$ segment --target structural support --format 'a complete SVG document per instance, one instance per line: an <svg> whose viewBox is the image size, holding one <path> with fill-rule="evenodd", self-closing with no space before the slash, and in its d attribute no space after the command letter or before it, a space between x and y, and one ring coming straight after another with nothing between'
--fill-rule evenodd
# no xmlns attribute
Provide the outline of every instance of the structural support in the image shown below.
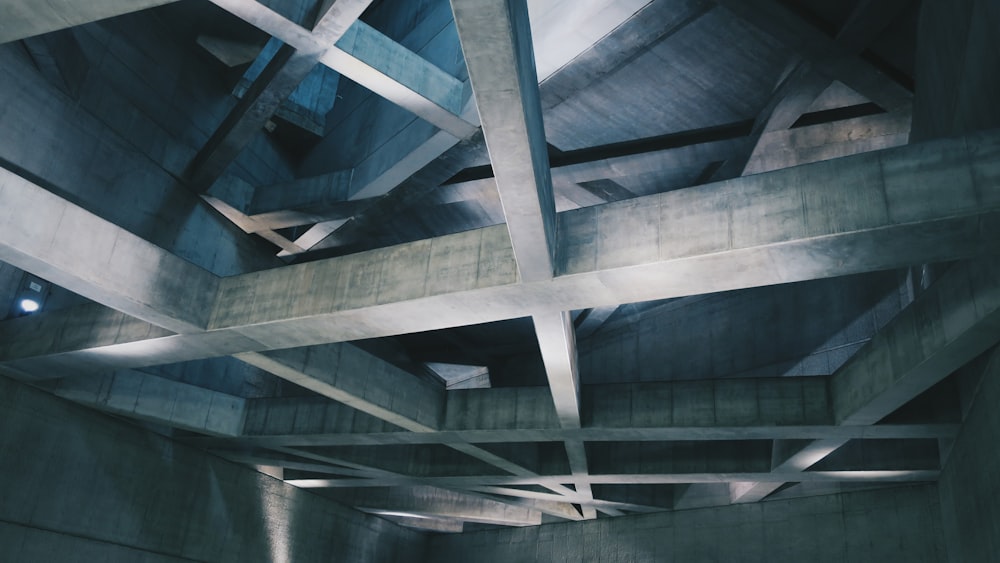
<svg viewBox="0 0 1000 563"><path fill-rule="evenodd" d="M556 210L548 158L527 6L523 0L452 0L452 6L482 126L520 277L523 282L547 281L553 279L556 242ZM574 329L569 312L532 315L557 414L562 427L580 427L579 390ZM574 475L587 476L587 457L581 442L565 443L571 470ZM575 483L577 493L593 499L588 483L581 481ZM585 507L585 518L597 518L593 507Z"/></svg>
<svg viewBox="0 0 1000 563"><path fill-rule="evenodd" d="M579 387L579 377L577 363L577 350L573 322L568 312L562 312L558 314L536 315L532 317L556 412L561 428L577 428L581 427Z"/></svg>
<svg viewBox="0 0 1000 563"><path fill-rule="evenodd" d="M775 90L768 103L755 121L750 143L742 153L727 161L715 174L716 178L723 179L745 175L748 161L760 150L762 136L769 132L785 130L791 127L821 93L831 85L833 80L830 76L813 70L815 63L803 61L796 56L791 69ZM885 27L892 23L907 4L907 0L876 1L864 0L857 5L835 38L836 44L852 55L857 55L881 33ZM904 105L894 109L902 112Z"/></svg>
<svg viewBox="0 0 1000 563"><path fill-rule="evenodd" d="M452 0L452 7L495 176L521 277L526 282L550 279L554 274L555 210L545 137L526 5L523 0Z"/></svg>
<svg viewBox="0 0 1000 563"><path fill-rule="evenodd" d="M847 426L862 426L875 424L1000 341L1000 260L992 257L955 265L880 332L847 363L832 376L830 382L832 408L836 423ZM828 439L813 441L776 467L782 471L804 471L843 445L847 440ZM779 487L779 482L739 485L733 502L751 502L762 498Z"/></svg>
<svg viewBox="0 0 1000 563"><path fill-rule="evenodd" d="M767 481L781 483L793 480L804 482L902 483L913 482L931 482L937 479L940 471L935 469L906 469L902 470L842 471L809 471L801 473L741 472L714 473L710 472L678 473L610 474L591 474L585 479L589 484L636 485L706 483L729 482L737 480ZM414 480L418 483L446 487L472 487L496 485L503 486L548 485L556 483L579 481L579 477L571 475L547 475L543 477L531 478L500 476L453 477L430 478ZM362 480L352 479L311 479L287 480L291 484L303 488L379 487L406 485L413 483L412 479L379 478Z"/></svg>
<svg viewBox="0 0 1000 563"><path fill-rule="evenodd" d="M459 138L475 134L476 126L458 117L461 109L462 83L379 33L362 22L356 21L364 10L355 10L359 1L367 6L371 0L351 0L347 2L356 16L351 20L344 19L350 27L335 28L329 32L309 32L254 0L211 0L218 6L275 37L298 51L315 53L317 61L367 87L377 94ZM337 41L344 38L343 46ZM336 3L330 11L338 8Z"/></svg>
<svg viewBox="0 0 1000 563"><path fill-rule="evenodd" d="M995 132L855 156L561 214L560 275L550 281L518 284L510 241L503 225L341 257L222 279L217 298L211 288L192 292L191 280L203 279L204 273L183 276L185 299L170 299L164 308L197 303L193 317L212 311L207 335L228 354L385 336L613 304L651 300L887 269L909 264L961 259L999 251L1000 195L996 158L1000 145ZM88 286L117 287L113 294L89 293L97 300L141 317L133 302L119 303L120 296L183 283L174 274L194 268L178 259L176 268L161 267L175 259L138 239L132 252L122 245L96 245L120 253L130 267L121 275L91 259L82 262L68 258L61 248L80 256L78 230L72 221L54 222L64 208L74 216L86 213L37 187L27 190L0 189L0 200L8 216L0 223L1 259L39 274L86 295ZM69 360L104 361L88 351L115 343L114 335L57 342L46 351ZM172 349L167 357L157 358L155 346L142 361L165 363L214 355L203 346ZM20 353L22 343L31 337L12 334L7 353L0 360L30 370L33 358ZM108 223L108 240L133 237ZM38 203L14 194L38 193ZM128 358L116 357L115 367L127 367ZM422 314L429 306L439 314ZM47 232L40 240L30 233ZM20 185L26 181L7 175Z"/></svg>
<svg viewBox="0 0 1000 563"><path fill-rule="evenodd" d="M208 323L208 314L219 281L216 276L71 203L6 169L0 169L0 260L32 273L81 295L125 313L172 331L182 333L203 331Z"/></svg>
<svg viewBox="0 0 1000 563"><path fill-rule="evenodd" d="M342 37L370 4L372 0L337 0L319 17L307 41L282 46L198 153L189 167L189 175L196 190L205 193L229 165L277 111L282 103L310 73L326 50ZM298 26L252 0L236 0L229 2L215 2L238 16L250 10L262 17L267 14L277 28L290 31ZM245 4L258 4L251 8Z"/></svg>

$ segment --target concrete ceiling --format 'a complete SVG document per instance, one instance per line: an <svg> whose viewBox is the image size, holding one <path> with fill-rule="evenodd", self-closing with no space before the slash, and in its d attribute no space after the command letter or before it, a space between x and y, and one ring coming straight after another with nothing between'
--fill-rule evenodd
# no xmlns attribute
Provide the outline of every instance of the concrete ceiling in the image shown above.
<svg viewBox="0 0 1000 563"><path fill-rule="evenodd" d="M0 65L0 301L10 311L0 325L0 372L91 407L135 420L198 447L407 526L447 532L746 502L935 478L961 417L961 367L996 342L997 169L996 133L910 145L917 2L730 0L335 0L184 0L136 12L136 3L110 0L76 8L66 17L30 2L5 1L0 7L28 22L1 26ZM42 312L23 316L15 307L28 279L48 283Z"/></svg>

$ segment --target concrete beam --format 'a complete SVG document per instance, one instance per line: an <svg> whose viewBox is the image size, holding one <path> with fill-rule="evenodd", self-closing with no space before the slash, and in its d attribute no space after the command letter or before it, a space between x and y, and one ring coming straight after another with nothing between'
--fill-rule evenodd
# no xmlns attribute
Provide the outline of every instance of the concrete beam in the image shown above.
<svg viewBox="0 0 1000 563"><path fill-rule="evenodd" d="M412 477L357 463L348 459L333 458L327 455L289 448L276 448L276 451L299 457L356 469L364 473L367 479L376 478L395 478L398 482L396 486L406 483L412 483L419 486ZM567 504L568 500L555 502L532 502L530 507L544 513L561 518L573 520L579 520L580 516L576 509ZM550 484L543 487L559 492L560 497L567 497L575 496L574 492L556 484ZM495 499L508 504L512 504L522 507L525 503L512 499ZM470 487L456 488L461 492L476 494ZM410 463L410 467L421 467L422 463ZM533 475L535 474L522 469L521 474ZM359 483L363 480L359 479Z"/></svg>
<svg viewBox="0 0 1000 563"><path fill-rule="evenodd" d="M351 30L343 29L344 45L334 45L341 36L330 33L312 33L289 21L256 1L248 0L212 0L215 4L277 38L299 51L316 53L318 61L420 117L458 138L462 138L475 134L476 126L459 117L463 84L408 50L385 37L366 24L352 20Z"/></svg>
<svg viewBox="0 0 1000 563"><path fill-rule="evenodd" d="M173 2L175 0L98 0L80 3L72 0L62 0L43 2L31 0L13 0L0 3L0 43L4 43L76 26Z"/></svg>
<svg viewBox="0 0 1000 563"><path fill-rule="evenodd" d="M589 442L616 441L680 441L775 440L806 440L825 439L839 441L870 439L949 439L955 436L959 425L946 423L903 424L901 425L852 426L802 425L773 426L759 425L703 427L678 426L639 428L601 428L570 430L549 429L529 430L477 430L455 431L446 430L430 433L411 433L399 431L315 434L289 432L261 435L241 435L236 443L270 448L285 447L309 447L379 445L451 444L467 442L480 444L516 442L522 443L578 441ZM232 444L234 440L192 439L194 443L207 447L221 447Z"/></svg>
<svg viewBox="0 0 1000 563"><path fill-rule="evenodd" d="M797 449L785 460L776 464L772 463L772 471L779 472L803 472L848 442L844 439L833 438L813 441L802 447ZM729 486L730 492L730 502L734 504L756 502L763 499L781 487L785 483L775 482L731 482ZM778 447L781 442L775 441L774 448Z"/></svg>
<svg viewBox="0 0 1000 563"><path fill-rule="evenodd" d="M122 312L175 332L184 333L204 330L208 323L208 315L218 283L216 276L69 202L11 171L0 169L0 260L37 275L69 290Z"/></svg>
<svg viewBox="0 0 1000 563"><path fill-rule="evenodd" d="M559 276L547 282L519 283L506 228L492 227L367 252L223 279L212 311L208 335L244 349L226 348L226 353L283 348L408 333L555 312L821 278L994 253L1000 250L996 231L1000 209L1000 182L996 182L997 133L980 134L850 157L560 214ZM37 214L35 205L16 198L0 231L6 250L19 238L29 248L21 262L31 272L34 260L48 260L82 244L74 227L57 229L47 209ZM121 279L106 279L109 269L96 267L94 261L59 260L60 273L49 268L47 277L57 283L87 273L104 285L149 278L156 280L122 288L118 294L142 292L163 284L157 276L172 279L178 269L150 267L148 254L121 251L132 260L142 260ZM67 241L50 249L25 233L42 233L50 241L53 231L35 226L42 223ZM202 304L196 314L203 315L212 291L177 293ZM46 193L40 197L56 208L74 207ZM62 354L92 349L68 344ZM190 351L194 357L205 357L201 348ZM10 190L2 190L0 199L10 198ZM9 349L19 349L17 336ZM123 303L126 313L135 306Z"/></svg>
<svg viewBox="0 0 1000 563"><path fill-rule="evenodd" d="M506 229L493 227L224 280L210 326L217 330L235 330L276 348L302 344L302 334L318 339L348 340L443 328L536 314L790 282L965 257L996 251L996 237L984 230L1000 207L996 184L973 180L977 170L988 170L996 134L908 146L561 214L559 276L547 282L518 283ZM251 291L259 302L281 304L259 311L244 306ZM429 306L441 313L430 317L421 313ZM335 292L341 297L334 303L325 297Z"/></svg>
<svg viewBox="0 0 1000 563"><path fill-rule="evenodd" d="M468 490L514 498L529 499L539 502L571 502L592 507L607 513L615 511L624 512L651 513L665 510L661 507L591 498L585 495L575 495L567 497L531 490L497 486L478 486L469 488ZM569 519L581 520L580 516L577 512L576 517Z"/></svg>
<svg viewBox="0 0 1000 563"><path fill-rule="evenodd" d="M444 408L444 392L352 345L342 343L261 353L248 353L235 355L241 360L289 381L358 410L405 429L416 432L428 432L439 428Z"/></svg>
<svg viewBox="0 0 1000 563"><path fill-rule="evenodd" d="M627 475L660 475L702 473L735 475L771 471L771 445L765 441L709 442L696 443L687 441L650 443L616 441L588 444L587 453L592 460L590 471L598 475L612 473ZM439 451L435 455L435 465L427 464L427 449L419 446L396 446L391 448L343 447L320 450L333 458L390 471L418 480L483 475L483 464ZM919 442L862 442L855 454L823 468L840 471L935 470L940 467L936 440L924 440ZM539 459L543 475L559 474L560 457L554 450L544 450L547 454ZM560 482L589 484L588 473L573 473L573 480ZM587 492L576 490L575 497L586 496ZM534 479L535 475L519 475L518 478ZM777 473L791 474L795 470L787 469ZM484 485L504 484L484 481ZM371 475L376 479L385 475Z"/></svg>
<svg viewBox="0 0 1000 563"><path fill-rule="evenodd" d="M956 264L880 332L830 379L831 407L837 424L848 426L873 425L910 401L1000 341L1000 260L992 257ZM810 443L777 467L781 470L803 471L842 446L847 440L825 439ZM738 485L733 502L749 502L760 499L780 487L775 482Z"/></svg>
<svg viewBox="0 0 1000 563"><path fill-rule="evenodd" d="M237 436L242 432L246 410L246 399L128 369L96 376L89 375L62 379L45 386L56 395L102 411L166 425L170 427L183 429L216 436Z"/></svg>
<svg viewBox="0 0 1000 563"><path fill-rule="evenodd" d="M417 433L432 432L439 427L444 405L444 389L436 388L349 344L333 344L272 352L237 354L237 358L282 378L397 426ZM531 476L535 473L498 455L468 443L457 442L448 444L450 448L516 475ZM559 493L570 492L564 487L557 485L551 489Z"/></svg>
<svg viewBox="0 0 1000 563"><path fill-rule="evenodd" d="M675 139L663 139L651 149L642 150L618 148L621 153L610 156L591 156L585 151L566 153L564 159L552 162L552 178L554 190L561 193L567 190L584 191L576 183L616 177L636 175L695 162L709 162L727 160L746 144L742 135L710 141L690 143L684 135L677 135ZM435 137L420 147L383 175L377 177L357 189L358 194L382 195L446 150L458 143L457 139L440 131ZM295 211L276 211L252 216L262 228L276 229L317 222L341 219L344 214L339 206L328 210L322 204ZM492 177L449 185L443 188L450 192L483 192L487 183L489 190L496 192L496 181ZM330 245L325 244L321 237L304 235L293 242L300 247L309 250L318 250ZM585 203L592 205L605 202L587 191ZM601 154L604 147L600 147L594 152ZM364 167L359 167L354 173L361 173ZM660 149L660 142L669 146ZM481 198L495 197L494 193ZM371 159L377 160L377 152Z"/></svg>
<svg viewBox="0 0 1000 563"><path fill-rule="evenodd" d="M465 88L464 83L383 35L373 28L359 21L355 23L338 43L321 57L321 62L336 71L390 101L408 110L458 139L463 139L472 136L478 129L477 125L462 118Z"/></svg>
<svg viewBox="0 0 1000 563"><path fill-rule="evenodd" d="M937 481L940 470L914 469L910 470L836 471L816 471L775 473L771 472L730 472L722 473L700 472L690 473L590 474L585 480L591 484L645 485L730 482L734 481L811 482L896 483ZM535 478L503 476L448 477L418 479L416 482L437 486L459 487L547 485L579 481L581 477L570 475L547 475ZM363 480L311 479L287 480L290 484L302 488L380 487L413 484L413 479L380 478Z"/></svg>
<svg viewBox="0 0 1000 563"><path fill-rule="evenodd" d="M746 165L743 175L754 174L831 159L901 146L908 144L911 126L911 116L909 112L901 111L783 130L768 131L761 135L754 153Z"/></svg>
<svg viewBox="0 0 1000 563"><path fill-rule="evenodd" d="M188 174L196 190L204 193L219 178L230 164L276 112L282 104L309 74L327 48L343 36L371 2L371 0L337 0L318 18L307 43L305 41L281 46L277 52L215 131L190 164ZM253 0L227 0L214 3L240 17L250 13L273 20L273 25L281 29L284 35L297 35L297 25Z"/></svg>
<svg viewBox="0 0 1000 563"><path fill-rule="evenodd" d="M820 94L834 81L828 76L813 70L813 63L796 60L791 71L781 82L755 121L750 144L744 152L726 162L714 176L721 179L746 174L748 162L756 155L768 153L761 150L761 136L769 132L788 130ZM847 52L857 56L890 24L895 20L908 3L908 0L894 0L879 2L867 0L858 3L835 37L835 42Z"/></svg>
<svg viewBox="0 0 1000 563"><path fill-rule="evenodd" d="M922 424L859 426L838 426L832 421L827 377L800 378L757 378L585 386L583 390L585 419L583 429L561 428L546 390L540 387L473 389L449 392L443 426L435 433L406 433L339 403L317 400L257 399L249 402L246 426L239 443L263 447L476 443L580 441L584 442L627 441L812 439L935 438L954 436L955 424ZM207 440L206 447L225 443Z"/></svg>
<svg viewBox="0 0 1000 563"><path fill-rule="evenodd" d="M579 387L579 375L577 365L577 351L574 328L569 312L565 312L536 315L532 317L556 413L562 428L577 428L581 426Z"/></svg>
<svg viewBox="0 0 1000 563"><path fill-rule="evenodd" d="M541 524L541 512L459 492L424 486L416 487L330 491L330 497L339 502L366 512L377 513L385 511L404 512L424 516L449 518L469 522L513 526L525 526Z"/></svg>
<svg viewBox="0 0 1000 563"><path fill-rule="evenodd" d="M522 280L530 282L551 279L554 271L555 228L555 209L530 31L527 6L523 0L452 0L452 7L502 204Z"/></svg>
<svg viewBox="0 0 1000 563"><path fill-rule="evenodd" d="M417 517L405 516L401 516L389 513L384 512L370 512L378 515L382 518L387 519L401 526L434 533L462 533L464 529L464 522L445 518L438 518L423 516Z"/></svg>
<svg viewBox="0 0 1000 563"><path fill-rule="evenodd" d="M833 412L837 423L845 425L874 424L949 375L1000 341L1000 259L992 257L956 264L880 332L846 364L832 376L830 383Z"/></svg>
<svg viewBox="0 0 1000 563"><path fill-rule="evenodd" d="M527 6L523 0L452 0L452 8L482 126L520 277L525 282L550 280L554 274L556 210L548 158ZM556 412L562 427L580 427L579 389L574 328L568 311L532 316ZM575 475L587 475L587 458L582 442L572 441L565 444L571 472ZM589 483L574 481L577 494L593 499ZM584 518L597 518L593 507L584 508Z"/></svg>
<svg viewBox="0 0 1000 563"><path fill-rule="evenodd" d="M366 465L355 461L307 451L278 447L275 451L247 453L241 450L213 449L213 454L239 463L276 468L280 470L290 469L347 476L361 480L375 478L394 478L402 481L413 480L409 476ZM548 493L549 498L538 500L523 500L519 498L499 499L478 492L465 489L436 489L445 494L456 493L469 497L483 499L490 503L512 507L516 510L524 510L535 511L570 520L579 520L581 515L560 495ZM412 467L421 467L426 465L426 457L402 462ZM502 518L503 512L494 515L494 519ZM437 490L428 486L429 491ZM312 460L303 463L302 459Z"/></svg>

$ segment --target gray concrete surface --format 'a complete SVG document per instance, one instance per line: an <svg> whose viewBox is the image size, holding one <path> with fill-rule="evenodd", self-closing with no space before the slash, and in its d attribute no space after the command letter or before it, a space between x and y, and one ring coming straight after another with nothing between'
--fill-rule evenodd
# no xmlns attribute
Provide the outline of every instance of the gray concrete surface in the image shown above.
<svg viewBox="0 0 1000 563"><path fill-rule="evenodd" d="M0 545L4 546L0 558L10 561L332 561L420 561L424 540L421 535L291 487L271 477L225 461L7 379L0 379L0 451L6 461L0 467ZM298 521L309 521L309 526L294 525Z"/></svg>
<svg viewBox="0 0 1000 563"><path fill-rule="evenodd" d="M744 505L636 516L569 524L551 524L517 530L486 531L430 538L428 561L467 561L471 554L481 562L536 561L669 562L718 561L769 562L773 561L866 562L905 561L935 563L942 561L945 551L938 512L937 490L933 485L901 488Z"/></svg>
<svg viewBox="0 0 1000 563"><path fill-rule="evenodd" d="M995 406L1000 397L1000 357L994 349L984 359L982 379L970 410L941 475L939 487L943 528L948 550L948 561L953 563L971 561L987 563L1000 560L1000 504L997 500L1000 493L1000 481L996 478L1000 467L1000 457L991 445L1000 427L1000 416Z"/></svg>

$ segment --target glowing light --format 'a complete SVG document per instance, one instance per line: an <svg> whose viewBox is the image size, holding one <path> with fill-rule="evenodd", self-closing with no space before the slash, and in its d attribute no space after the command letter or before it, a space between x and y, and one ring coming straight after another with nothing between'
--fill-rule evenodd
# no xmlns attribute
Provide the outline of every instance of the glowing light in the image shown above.
<svg viewBox="0 0 1000 563"><path fill-rule="evenodd" d="M20 299L19 306L23 312L27 313L31 313L36 311L41 307L38 301L28 298Z"/></svg>

